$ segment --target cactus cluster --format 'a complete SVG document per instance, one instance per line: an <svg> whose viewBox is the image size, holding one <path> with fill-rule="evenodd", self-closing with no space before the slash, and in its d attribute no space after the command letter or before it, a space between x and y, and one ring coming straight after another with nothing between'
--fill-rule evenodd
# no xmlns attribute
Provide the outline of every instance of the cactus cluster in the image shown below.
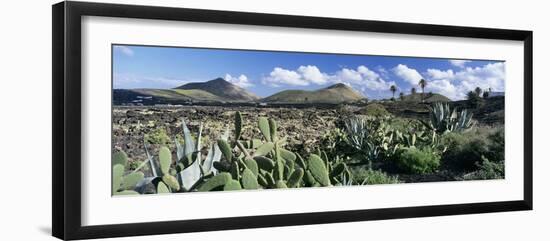
<svg viewBox="0 0 550 241"><path fill-rule="evenodd" d="M255 189L294 188L308 186L330 186L337 181L334 177L343 173L347 168L343 162L333 166L331 162L324 160L318 155L312 153L306 161L298 154L285 149L286 138L279 136L277 124L275 120L264 117L258 118L258 128L263 138L259 139L244 140L241 134L243 119L241 112L235 112L235 133L232 140L224 139L218 140L217 144L223 154L221 162L215 162L214 167L221 173L211 177L198 187L198 191L227 190Z"/></svg>
<svg viewBox="0 0 550 241"><path fill-rule="evenodd" d="M433 128L427 127L423 124L416 122L410 122L406 124L407 128L401 129L395 128L389 119L385 117L372 118L356 116L345 121L346 141L350 147L354 148L357 152L362 154L364 162L368 163L370 167L374 161L382 161L393 158L400 150L413 147L422 148L429 148L440 154L446 151L447 147L442 143L440 134Z"/></svg>
<svg viewBox="0 0 550 241"><path fill-rule="evenodd" d="M144 149L148 159L140 166L149 165L150 173L145 178L142 172L135 171L124 176L124 166L127 158L124 152L113 154L113 194L164 193L197 191L240 190L335 186L357 183L345 162L339 156L329 157L324 151L318 150L304 158L300 154L286 149L286 137L279 135L277 122L273 119L259 116L257 123L257 131L261 134L261 138L246 138L242 135L244 119L240 112L235 112L234 133L230 136L229 127L222 136L206 148L202 148L201 137L203 127L201 123L198 133L193 136L183 120L182 123L183 144L175 138L175 153L166 146L160 146L157 155L152 156L149 151L148 143L144 140ZM374 158L402 147L414 146L419 141L428 141L428 135L421 131L414 133L404 133L391 129L389 123L356 118L346 123L346 132L344 136L349 136L348 143L355 148L362 151L370 158Z"/></svg>
<svg viewBox="0 0 550 241"><path fill-rule="evenodd" d="M128 158L126 153L122 151L117 151L119 152L114 153L112 159L112 195L128 195L137 194L139 193L133 190L136 186L144 177L144 173L136 170L129 173L125 173L126 171L127 160Z"/></svg>

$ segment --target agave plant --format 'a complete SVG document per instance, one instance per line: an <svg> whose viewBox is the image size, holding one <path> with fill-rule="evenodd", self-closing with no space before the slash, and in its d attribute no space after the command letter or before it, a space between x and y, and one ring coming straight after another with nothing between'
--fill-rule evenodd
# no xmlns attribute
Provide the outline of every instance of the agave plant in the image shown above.
<svg viewBox="0 0 550 241"><path fill-rule="evenodd" d="M430 113L430 123L423 122L426 126L440 134L447 132L459 132L464 131L471 128L476 122L472 119L473 113L465 109L459 112L458 113L456 107L451 111L450 107L448 103L435 103L429 107Z"/></svg>
<svg viewBox="0 0 550 241"><path fill-rule="evenodd" d="M373 127L369 126L368 119L356 116L346 120L344 123L347 135L347 140L349 145L364 154L365 159L369 162L377 158L380 151L379 147L374 139L374 135L375 131Z"/></svg>
<svg viewBox="0 0 550 241"><path fill-rule="evenodd" d="M371 121L366 118L356 116L344 121L348 144L362 154L364 159L369 163L371 163L378 158L382 150L385 141L389 141L385 137L389 127L383 123L375 121Z"/></svg>

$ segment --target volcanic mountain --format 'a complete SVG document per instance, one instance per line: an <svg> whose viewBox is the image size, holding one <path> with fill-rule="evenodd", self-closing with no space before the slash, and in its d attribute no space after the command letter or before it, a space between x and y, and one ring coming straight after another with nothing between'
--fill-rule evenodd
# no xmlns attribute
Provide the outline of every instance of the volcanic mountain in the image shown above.
<svg viewBox="0 0 550 241"><path fill-rule="evenodd" d="M363 95L356 91L352 88L342 83L340 83L324 88L317 90L312 91L302 90L285 90L265 98L261 101L271 103L327 103L332 104L343 103L347 102L347 103L359 101L365 98Z"/></svg>
<svg viewBox="0 0 550 241"><path fill-rule="evenodd" d="M241 102L250 101L254 101L260 99L258 96L238 86L227 81L222 78L218 78L205 82L198 82L188 83L175 88L173 90L197 90L204 91L219 97L228 101Z"/></svg>
<svg viewBox="0 0 550 241"><path fill-rule="evenodd" d="M113 102L116 104L126 104L130 103L139 104L139 103L148 105L155 104L179 104L193 102L251 102L260 99L258 96L221 78L217 78L206 82L200 82L190 83L171 89L121 89L113 89Z"/></svg>

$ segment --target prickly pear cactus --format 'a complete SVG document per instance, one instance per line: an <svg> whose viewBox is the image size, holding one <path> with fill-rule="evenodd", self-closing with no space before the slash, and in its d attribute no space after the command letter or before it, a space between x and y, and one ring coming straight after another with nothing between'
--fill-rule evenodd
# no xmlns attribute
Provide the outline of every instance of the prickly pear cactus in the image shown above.
<svg viewBox="0 0 550 241"><path fill-rule="evenodd" d="M241 113L237 111L235 115L235 139L237 142L240 138L242 130L243 120L242 115Z"/></svg>
<svg viewBox="0 0 550 241"><path fill-rule="evenodd" d="M135 172L131 172L125 175L125 166L127 163L127 156L125 152L120 151L113 154L112 161L112 195L125 195L140 194L134 190L139 182L144 178L144 173L136 171Z"/></svg>
<svg viewBox="0 0 550 241"><path fill-rule="evenodd" d="M287 181L287 186L292 188L294 187L298 187L301 181L304 174L304 173L303 169L299 168L295 170L294 170L290 176Z"/></svg>
<svg viewBox="0 0 550 241"><path fill-rule="evenodd" d="M331 185L329 177L329 174L324 162L318 155L313 154L312 153L308 159L308 166L311 173L315 180L323 186L329 186Z"/></svg>
<svg viewBox="0 0 550 241"><path fill-rule="evenodd" d="M231 179L231 175L228 173L224 172L219 174L212 177L202 184L198 189L198 191L211 191L217 188L225 186Z"/></svg>
<svg viewBox="0 0 550 241"><path fill-rule="evenodd" d="M246 189L258 189L259 187L259 185L257 181L257 178L250 169L246 169L243 171L241 183L242 181L242 187Z"/></svg>
<svg viewBox="0 0 550 241"><path fill-rule="evenodd" d="M272 141L271 136L271 131L268 119L265 117L260 117L258 120L258 122L259 128L264 137L266 141L270 142Z"/></svg>
<svg viewBox="0 0 550 241"><path fill-rule="evenodd" d="M240 184L237 180L230 180L224 185L223 190L226 191L241 190L242 188Z"/></svg>

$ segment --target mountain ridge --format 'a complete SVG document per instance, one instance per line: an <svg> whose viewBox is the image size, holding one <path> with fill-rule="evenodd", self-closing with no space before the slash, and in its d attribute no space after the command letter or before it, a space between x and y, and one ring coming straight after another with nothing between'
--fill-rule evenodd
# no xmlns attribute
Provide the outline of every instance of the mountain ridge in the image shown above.
<svg viewBox="0 0 550 241"><path fill-rule="evenodd" d="M284 90L264 98L260 101L270 103L331 103L331 104L356 102L361 100L365 98L363 95L356 91L352 88L342 83L338 83L333 85L323 88L315 90Z"/></svg>
<svg viewBox="0 0 550 241"><path fill-rule="evenodd" d="M184 84L171 89L149 89L145 88L137 89L113 89L113 102L121 104L127 103L140 104L180 104L197 102L212 103L222 103L226 102L241 103L257 103L259 102L271 104L330 104L353 103L360 103L367 98L350 86L342 83L338 83L322 88L314 90L307 90L291 89L283 90L263 98L222 78L217 78L204 82L193 82ZM414 102L421 102L423 98L425 103L436 102L448 102L452 100L443 95L435 93L426 93L422 99L422 93L416 93L403 96L403 101Z"/></svg>
<svg viewBox="0 0 550 241"><path fill-rule="evenodd" d="M205 91L225 99L229 101L253 101L258 100L261 98L253 93L247 90L229 82L222 78L217 78L212 80L204 82L195 82L184 84L172 89L179 90L200 90Z"/></svg>

